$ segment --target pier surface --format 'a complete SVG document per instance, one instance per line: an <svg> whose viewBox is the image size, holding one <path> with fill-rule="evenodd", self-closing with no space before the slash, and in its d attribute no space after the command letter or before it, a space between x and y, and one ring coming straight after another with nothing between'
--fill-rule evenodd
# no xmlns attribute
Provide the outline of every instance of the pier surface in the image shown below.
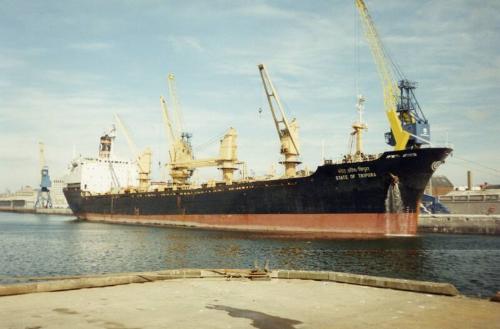
<svg viewBox="0 0 500 329"><path fill-rule="evenodd" d="M500 328L500 304L485 300L420 293L327 281L277 278L285 276L284 272L268 281L252 281L247 278L217 276L198 278L192 277L164 279L169 273L164 273L164 278L158 281L97 288L15 295L0 297L0 328L107 328L111 329L126 328L258 328L262 329L329 328ZM147 281L155 278L147 275L135 275ZM322 272L310 272L312 278ZM107 276L111 284L114 277ZM298 277L299 272L289 272ZM55 288L61 283L53 282Z"/></svg>

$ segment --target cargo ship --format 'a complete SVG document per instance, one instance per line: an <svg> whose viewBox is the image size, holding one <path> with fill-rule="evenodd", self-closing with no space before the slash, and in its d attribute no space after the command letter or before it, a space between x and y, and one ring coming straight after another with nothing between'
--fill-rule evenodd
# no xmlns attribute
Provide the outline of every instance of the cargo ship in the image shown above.
<svg viewBox="0 0 500 329"><path fill-rule="evenodd" d="M111 158L112 135L106 134L100 138L99 159L74 161L69 181L64 192L71 209L78 218L93 221L166 225L210 229L273 233L325 237L343 235L415 235L417 231L418 205L427 184L433 173L451 152L449 147L430 147L430 127L414 96L415 84L405 79L395 81L390 65L391 61L379 56L385 56L372 21L362 0L356 0L369 42L381 75L386 113L391 129L385 136L387 143L395 149L380 154L370 155L364 153L362 146L362 134L367 125L362 121L363 97L358 97L359 119L352 125L356 148L339 161L326 160L313 172L298 169L300 152L297 121L287 119L277 92L264 65L258 66L271 113L281 145L283 175L257 179L244 174L237 180L233 175L242 163L237 158L236 131L233 127L221 138L219 155L209 159L195 159L190 140L191 134L184 132L176 92L174 75L169 75L169 89L173 111L169 110L165 98L160 98L165 128L169 137L169 163L170 181L161 184L150 182L151 151L134 152L137 169L136 186L130 186L131 175L126 173L130 163L125 164ZM217 167L222 173L221 179L195 185L190 179L194 171L201 167ZM100 189L90 188L97 181ZM118 126L124 127L119 119Z"/></svg>
<svg viewBox="0 0 500 329"><path fill-rule="evenodd" d="M71 209L78 218L94 221L105 221L127 223L161 224L203 228L299 234L308 233L319 236L344 234L391 235L415 235L417 228L417 204L433 172L452 150L446 148L424 148L416 150L390 151L373 160L353 163L328 164L320 165L313 174L303 177L247 182L235 182L229 185L224 183L192 189L165 188L155 191L92 195L84 192L79 183L69 184L64 192ZM400 202L391 199L396 185L399 189ZM391 202L397 204L391 210Z"/></svg>

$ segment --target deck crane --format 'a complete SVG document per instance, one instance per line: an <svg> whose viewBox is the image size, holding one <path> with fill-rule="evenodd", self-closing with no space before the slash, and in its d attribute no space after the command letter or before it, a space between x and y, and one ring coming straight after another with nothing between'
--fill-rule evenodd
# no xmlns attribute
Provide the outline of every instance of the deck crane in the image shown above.
<svg viewBox="0 0 500 329"><path fill-rule="evenodd" d="M146 148L143 152L139 152L137 147L131 138L128 130L120 118L116 113L115 115L115 119L118 125L125 137L127 141L129 147L137 164L139 177L139 186L138 190L141 192L144 192L148 190L150 185L151 163L152 153L150 148Z"/></svg>
<svg viewBox="0 0 500 329"><path fill-rule="evenodd" d="M258 65L259 70L270 109L275 125L281 144L280 152L284 157L284 161L279 162L285 166L285 177L294 177L296 174L296 166L301 163L298 159L299 154L298 133L298 124L295 118L289 123L286 117L278 93L274 87L265 67L263 63ZM275 105L279 111L277 112Z"/></svg>
<svg viewBox="0 0 500 329"><path fill-rule="evenodd" d="M173 114L174 124L178 134L187 139L191 138L192 135L190 133L184 132L183 121L183 117L181 108L177 93L177 89L175 77L174 73L169 73L167 79L169 94L173 107Z"/></svg>
<svg viewBox="0 0 500 329"><path fill-rule="evenodd" d="M173 180L174 184L184 185L192 175L193 170L187 167L181 165L181 163L186 163L194 160L192 148L190 141L190 135L186 133L182 133L178 124L174 122L179 120L175 120L169 113L168 107L165 99L162 95L160 98L160 103L162 110L164 124L169 140L169 154L170 162L168 165L170 170L170 174Z"/></svg>
<svg viewBox="0 0 500 329"><path fill-rule="evenodd" d="M234 128L229 129L220 141L220 151L218 157L203 159L194 159L192 147L190 142L191 134L187 133L183 131L183 122L176 91L174 74L170 73L168 79L169 94L173 104L173 113L171 114L168 107L167 102L163 96L160 97L160 104L162 108L163 119L165 128L169 142L170 172L174 185L179 186L185 186L196 168L217 166L221 171L224 182L230 184L233 179L233 173L237 168L237 134Z"/></svg>
<svg viewBox="0 0 500 329"><path fill-rule="evenodd" d="M364 27L365 36L367 40L377 67L378 73L382 84L384 95L384 104L391 131L385 134L386 142L397 150L418 148L425 144L430 144L430 126L422 111L418 102L415 97L414 92L417 83L408 80L403 77L399 69L394 64L383 45L373 21L363 0L354 0ZM395 73L399 76L400 80L396 82Z"/></svg>
<svg viewBox="0 0 500 329"><path fill-rule="evenodd" d="M232 184L234 171L238 169L237 165L239 164L237 157L237 133L235 129L231 127L228 130L220 140L219 156L218 157L203 159L195 159L184 162L177 162L172 165L175 167L185 168L192 171L197 168L206 167L213 167L217 166L222 173L222 180L227 184Z"/></svg>
<svg viewBox="0 0 500 329"><path fill-rule="evenodd" d="M50 188L52 185L51 180L49 174L49 169L45 162L44 143L39 142L39 153L40 169L41 179L40 184L40 188L37 193L37 199L35 203L35 208L52 208L52 202L50 192Z"/></svg>

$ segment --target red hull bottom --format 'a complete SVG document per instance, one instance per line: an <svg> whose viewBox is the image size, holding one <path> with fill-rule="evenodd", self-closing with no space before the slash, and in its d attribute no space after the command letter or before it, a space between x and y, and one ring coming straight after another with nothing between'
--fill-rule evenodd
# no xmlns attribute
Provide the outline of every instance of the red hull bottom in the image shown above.
<svg viewBox="0 0 500 329"><path fill-rule="evenodd" d="M346 235L388 236L395 235L416 235L418 215L414 213L392 214L387 213L377 214L372 213L358 214L253 214L205 215L133 215L86 213L77 215L79 218L94 221L135 224L177 226L219 230L271 233L295 236L330 237Z"/></svg>

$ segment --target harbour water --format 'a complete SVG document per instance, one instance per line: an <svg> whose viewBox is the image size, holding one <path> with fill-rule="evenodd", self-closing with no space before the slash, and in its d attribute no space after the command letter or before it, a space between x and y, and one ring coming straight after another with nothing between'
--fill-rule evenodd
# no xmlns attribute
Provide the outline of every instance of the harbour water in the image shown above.
<svg viewBox="0 0 500 329"><path fill-rule="evenodd" d="M308 240L260 236L255 234L160 227L152 227L83 222L70 217L28 214L0 213L0 284L30 281L36 277L147 271L181 268L251 268L256 258L262 263L268 257L272 268L338 271L372 275L453 283L464 294L471 296L490 297L500 289L500 236L426 234L416 237L396 237L375 239Z"/></svg>

